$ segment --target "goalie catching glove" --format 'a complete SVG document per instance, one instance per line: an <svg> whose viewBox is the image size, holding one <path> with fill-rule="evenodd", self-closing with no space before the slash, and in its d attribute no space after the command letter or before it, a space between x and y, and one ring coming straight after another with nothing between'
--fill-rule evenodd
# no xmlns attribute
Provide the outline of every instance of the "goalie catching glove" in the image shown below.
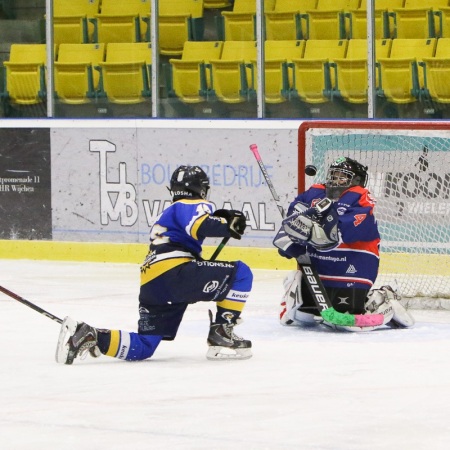
<svg viewBox="0 0 450 450"><path fill-rule="evenodd" d="M333 206L333 201L325 197L313 207L307 209L301 212L296 212L287 218L283 220L282 225L286 233L294 243L303 244L310 244L317 249L324 250L329 250L337 246L339 242L338 219L338 215Z"/></svg>
<svg viewBox="0 0 450 450"><path fill-rule="evenodd" d="M231 237L240 240L246 228L246 219L244 215L241 211L235 210L219 209L214 212L214 216L223 218L227 221L228 227Z"/></svg>

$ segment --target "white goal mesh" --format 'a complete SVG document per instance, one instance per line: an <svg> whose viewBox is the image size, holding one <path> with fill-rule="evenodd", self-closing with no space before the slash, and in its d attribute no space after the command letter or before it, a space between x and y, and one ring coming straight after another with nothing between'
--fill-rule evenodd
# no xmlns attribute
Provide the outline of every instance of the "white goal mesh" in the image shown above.
<svg viewBox="0 0 450 450"><path fill-rule="evenodd" d="M304 175L304 165L313 163L318 169L316 177L300 179L299 190L316 182L324 182L327 167L339 156L348 156L368 166L369 176L368 188L377 201L375 211L382 239L380 272L375 286L396 283L403 297L431 297L450 298L450 124L431 122L370 122L366 121L332 122L303 122L299 130L299 173Z"/></svg>

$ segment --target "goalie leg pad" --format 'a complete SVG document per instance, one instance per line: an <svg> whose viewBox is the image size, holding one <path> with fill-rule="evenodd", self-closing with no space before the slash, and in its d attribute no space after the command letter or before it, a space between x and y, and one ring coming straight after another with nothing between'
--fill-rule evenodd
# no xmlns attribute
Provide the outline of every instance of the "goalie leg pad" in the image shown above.
<svg viewBox="0 0 450 450"><path fill-rule="evenodd" d="M283 282L284 289L285 293L281 301L280 322L283 325L292 325L305 323L308 324L316 324L317 322L314 315L303 311L299 311L299 308L303 305L303 301L301 291L301 283L302 275L300 271L296 270L289 273Z"/></svg>
<svg viewBox="0 0 450 450"><path fill-rule="evenodd" d="M399 294L390 286L386 285L381 287L380 289L392 305L393 309L393 315L392 322L395 326L403 328L408 328L414 326L415 322L414 318L411 314L400 302L401 298Z"/></svg>
<svg viewBox="0 0 450 450"><path fill-rule="evenodd" d="M281 304L281 309L279 317L281 325L292 325L294 322L294 315L296 310L301 306L303 302L301 296L300 288L301 278L301 273L298 271L291 271L288 275L283 281L283 285L285 293L282 299Z"/></svg>

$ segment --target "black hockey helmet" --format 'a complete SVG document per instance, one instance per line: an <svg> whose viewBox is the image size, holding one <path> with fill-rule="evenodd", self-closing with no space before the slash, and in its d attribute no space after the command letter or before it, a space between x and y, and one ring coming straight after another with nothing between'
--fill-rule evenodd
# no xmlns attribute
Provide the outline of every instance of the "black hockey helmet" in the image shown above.
<svg viewBox="0 0 450 450"><path fill-rule="evenodd" d="M210 187L208 175L198 166L191 166L181 165L172 174L170 182L170 190L173 197L173 201L175 201L186 198L191 199L197 199L199 198L206 199Z"/></svg>
<svg viewBox="0 0 450 450"><path fill-rule="evenodd" d="M334 200L337 200L343 192L352 186L360 186L365 187L368 179L367 167L352 159L347 157L340 157L330 165L326 179L326 189L327 197Z"/></svg>

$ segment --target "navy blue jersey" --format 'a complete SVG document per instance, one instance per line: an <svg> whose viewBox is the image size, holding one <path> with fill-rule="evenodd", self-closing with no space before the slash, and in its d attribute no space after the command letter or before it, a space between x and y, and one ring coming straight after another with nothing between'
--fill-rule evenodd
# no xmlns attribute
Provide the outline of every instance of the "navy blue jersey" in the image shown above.
<svg viewBox="0 0 450 450"><path fill-rule="evenodd" d="M308 245L307 251L318 272L325 287L340 288L356 288L369 289L375 281L378 273L379 263L379 247L380 237L376 220L374 216L374 208L375 202L367 189L359 186L353 186L345 191L338 200L334 202L332 206L338 214L339 218L338 227L340 234L340 244L331 250L320 250ZM292 214L295 204L299 202L313 206L322 199L326 197L326 187L321 184L316 184L298 196L289 206L288 215Z"/></svg>

